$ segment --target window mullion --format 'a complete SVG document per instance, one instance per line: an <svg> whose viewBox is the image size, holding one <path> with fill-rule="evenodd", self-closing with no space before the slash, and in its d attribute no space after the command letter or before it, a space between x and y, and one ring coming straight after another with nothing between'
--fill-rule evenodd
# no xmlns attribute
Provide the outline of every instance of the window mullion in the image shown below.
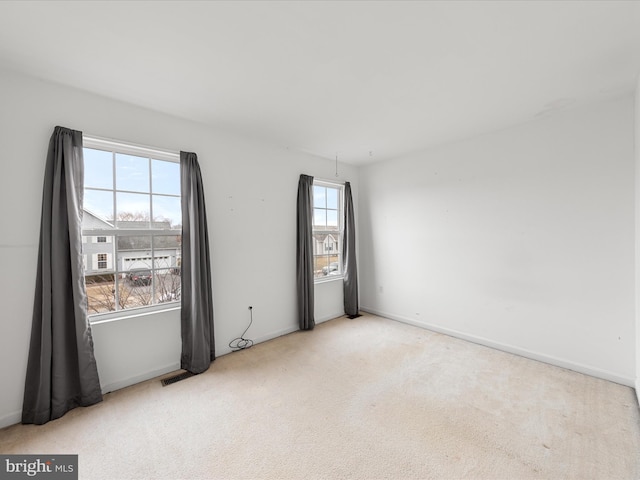
<svg viewBox="0 0 640 480"><path fill-rule="evenodd" d="M116 311L120 310L120 284L118 258L117 238L118 237L114 236L112 244L113 265L114 275L115 299L115 309Z"/></svg>
<svg viewBox="0 0 640 480"><path fill-rule="evenodd" d="M116 189L117 184L116 179L116 153L112 151L112 169L113 173L112 175L113 189L112 193L113 207L113 226L116 227L117 225L117 203L116 196L117 198Z"/></svg>
<svg viewBox="0 0 640 480"><path fill-rule="evenodd" d="M181 229L116 229L112 230L96 229L86 229L82 231L82 235L91 236L137 236L160 235L181 235Z"/></svg>
<svg viewBox="0 0 640 480"><path fill-rule="evenodd" d="M150 285L151 293L150 291L151 297L150 302L153 306L154 302L155 284L156 275L155 272L155 237L152 233L151 238L151 281ZM149 226L150 230L154 223L153 198L152 166L152 162L151 158L148 159L149 177L149 209L150 213Z"/></svg>
<svg viewBox="0 0 640 480"><path fill-rule="evenodd" d="M155 303L154 302L155 285L156 273L155 268L156 264L155 259L155 247L156 239L155 235L151 235L151 292L151 304Z"/></svg>
<svg viewBox="0 0 640 480"><path fill-rule="evenodd" d="M151 158L148 158L149 181L149 208L150 216L149 223L150 221L149 228L151 228L152 227L154 219L153 204L153 200L152 177L152 162Z"/></svg>

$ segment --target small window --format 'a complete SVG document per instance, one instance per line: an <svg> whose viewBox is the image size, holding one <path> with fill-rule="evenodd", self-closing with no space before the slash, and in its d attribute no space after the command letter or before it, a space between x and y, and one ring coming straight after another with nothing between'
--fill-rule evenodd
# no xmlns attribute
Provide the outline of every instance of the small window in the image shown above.
<svg viewBox="0 0 640 480"><path fill-rule="evenodd" d="M100 269L107 269L107 254L97 254L97 268Z"/></svg>
<svg viewBox="0 0 640 480"><path fill-rule="evenodd" d="M340 248L343 231L343 185L315 180L313 188L313 230L314 262L314 279L319 280L326 280L332 278L342 278L342 254Z"/></svg>
<svg viewBox="0 0 640 480"><path fill-rule="evenodd" d="M97 239L97 243L106 243L107 241L107 237L105 236L98 236Z"/></svg>

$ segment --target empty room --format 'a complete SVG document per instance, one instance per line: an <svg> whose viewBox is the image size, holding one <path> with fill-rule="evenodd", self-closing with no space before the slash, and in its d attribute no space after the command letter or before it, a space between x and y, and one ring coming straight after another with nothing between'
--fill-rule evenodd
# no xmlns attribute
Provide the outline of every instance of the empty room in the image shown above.
<svg viewBox="0 0 640 480"><path fill-rule="evenodd" d="M640 1L0 1L0 197L2 205L0 302L0 479L548 479L640 479L640 304L637 294L640 272Z"/></svg>

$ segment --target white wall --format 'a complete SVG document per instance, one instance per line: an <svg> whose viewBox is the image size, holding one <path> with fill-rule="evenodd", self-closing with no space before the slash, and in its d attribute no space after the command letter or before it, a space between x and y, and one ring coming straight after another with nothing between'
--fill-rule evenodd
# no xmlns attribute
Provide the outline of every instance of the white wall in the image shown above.
<svg viewBox="0 0 640 480"><path fill-rule="evenodd" d="M4 308L0 331L0 427L19 421L30 331L38 244L41 195L47 145L54 126L61 125L95 135L177 151L181 149L198 152L204 181L212 251L216 347L217 354L229 353L228 342L242 333L249 321L248 305L253 305L254 324L246 335L257 342L297 330L295 291L295 210L298 178L301 173L332 179L335 166L333 162L244 138L144 109L0 70L0 158L3 174L0 178L0 201L3 206L0 258L5 274L0 276L0 302ZM178 368L180 344L178 310L162 314L97 325L93 329L96 353L103 390L110 390ZM341 282L319 285L316 290L316 316L320 320L343 315L341 291ZM343 164L340 179L352 181L356 201L358 188L355 168Z"/></svg>
<svg viewBox="0 0 640 480"><path fill-rule="evenodd" d="M360 169L359 263L362 309L630 385L635 380L634 285L634 160L633 145L634 103L631 95L555 113L526 124Z"/></svg>
<svg viewBox="0 0 640 480"><path fill-rule="evenodd" d="M136 316L123 320L94 324L92 328L95 355L102 389L104 393L116 390L164 373L179 369L179 362L181 351L179 309L158 313Z"/></svg>

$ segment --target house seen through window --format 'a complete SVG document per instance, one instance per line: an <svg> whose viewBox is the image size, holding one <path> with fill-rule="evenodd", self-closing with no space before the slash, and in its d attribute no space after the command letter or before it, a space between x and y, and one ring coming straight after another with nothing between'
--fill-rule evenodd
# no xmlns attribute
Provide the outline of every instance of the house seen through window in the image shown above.
<svg viewBox="0 0 640 480"><path fill-rule="evenodd" d="M314 279L319 280L333 278L342 276L342 257L341 246L343 230L342 220L343 216L343 185L314 180L313 191L313 244L314 266Z"/></svg>
<svg viewBox="0 0 640 480"><path fill-rule="evenodd" d="M96 139L85 137L83 154L85 167L84 206L82 227L85 274L89 314L99 314L180 301L181 233L181 209L179 160L177 155Z"/></svg>
<svg viewBox="0 0 640 480"><path fill-rule="evenodd" d="M108 254L97 254L97 268L101 270L109 268L107 266L107 264Z"/></svg>

